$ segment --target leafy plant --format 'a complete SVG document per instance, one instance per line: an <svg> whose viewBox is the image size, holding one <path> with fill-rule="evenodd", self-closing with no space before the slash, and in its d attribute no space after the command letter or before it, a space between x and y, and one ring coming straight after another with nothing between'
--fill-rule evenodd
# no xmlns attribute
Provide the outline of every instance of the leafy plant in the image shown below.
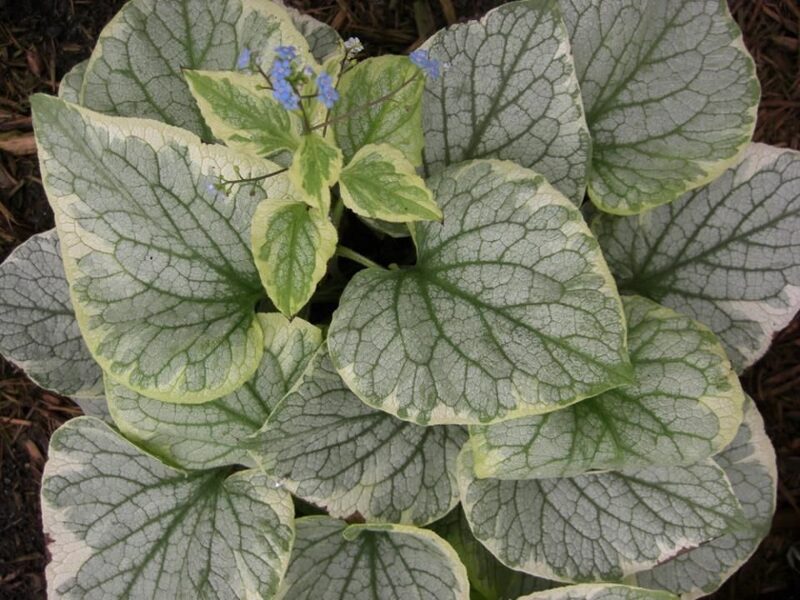
<svg viewBox="0 0 800 600"><path fill-rule="evenodd" d="M51 598L593 598L694 598L714 590L750 556L769 528L776 497L775 457L758 413L736 374L756 360L800 305L800 157L794 152L750 143L759 94L753 65L723 0L528 0L506 3L479 20L440 31L411 55L359 59L362 47L311 18L267 0L132 0L104 30L93 55L64 78L59 99L37 95L32 101L43 178L57 228L29 239L0 268L2 352L41 385L74 398L89 416L72 420L53 435L42 491L44 526L53 541L47 575Z"/></svg>

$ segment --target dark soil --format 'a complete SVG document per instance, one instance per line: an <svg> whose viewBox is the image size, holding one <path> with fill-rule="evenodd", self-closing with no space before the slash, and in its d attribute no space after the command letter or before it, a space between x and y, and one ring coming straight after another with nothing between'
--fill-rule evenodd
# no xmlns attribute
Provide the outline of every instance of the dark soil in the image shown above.
<svg viewBox="0 0 800 600"><path fill-rule="evenodd" d="M72 65L88 57L99 31L124 2L120 0L0 0L0 143L13 137L18 147L31 149L21 155L0 151L0 260L32 234L53 227L52 216L42 189L32 142L28 96L36 92L56 93L59 80ZM48 557L40 521L38 491L50 434L63 422L81 413L71 402L34 386L20 371L0 360L0 599L26 600L44 598L44 569ZM751 560L712 598L721 599L800 599L800 339L800 318L777 336L769 353L743 376L744 386L755 398L777 452L780 477L778 507L772 531ZM744 32L746 43L756 60L763 91L756 140L800 150L800 2L796 0L728 0L732 11ZM292 0L292 4L335 26L344 36L358 35L372 54L410 51L439 27L478 16L501 1L494 0Z"/></svg>

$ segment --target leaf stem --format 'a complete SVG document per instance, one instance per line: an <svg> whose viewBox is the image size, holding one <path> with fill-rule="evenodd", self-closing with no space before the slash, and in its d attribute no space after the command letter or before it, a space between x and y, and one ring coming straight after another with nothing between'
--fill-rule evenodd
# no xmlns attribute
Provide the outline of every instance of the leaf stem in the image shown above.
<svg viewBox="0 0 800 600"><path fill-rule="evenodd" d="M335 255L337 256L348 259L369 268L377 268L382 270L386 270L382 266L367 258L351 249L341 245L336 247Z"/></svg>

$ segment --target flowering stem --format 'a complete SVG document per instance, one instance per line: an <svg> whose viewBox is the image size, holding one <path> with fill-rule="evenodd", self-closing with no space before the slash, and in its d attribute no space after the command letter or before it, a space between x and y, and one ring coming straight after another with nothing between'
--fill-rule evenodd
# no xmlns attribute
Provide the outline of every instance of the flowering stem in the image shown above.
<svg viewBox="0 0 800 600"><path fill-rule="evenodd" d="M304 102L302 100L299 102L300 110L302 115L304 126L304 133L306 134L311 133L312 129L308 115L306 109ZM291 81L291 87L294 92L299 98L303 97L297 88L295 83Z"/></svg>
<svg viewBox="0 0 800 600"><path fill-rule="evenodd" d="M311 131L322 128L326 129L328 125L350 118L350 117L371 107L382 103L389 99L411 83L421 75L417 73L405 81L396 89L370 102L355 108L332 119L327 119L322 123L311 127Z"/></svg>
<svg viewBox="0 0 800 600"><path fill-rule="evenodd" d="M344 246L340 245L336 247L335 255L337 256L348 259L369 268L376 268L384 270L384 268L380 265L358 253Z"/></svg>
<svg viewBox="0 0 800 600"><path fill-rule="evenodd" d="M262 76L265 80L267 84L267 88L266 89L270 90L274 90L271 80L270 76L264 71L260 65L256 65L256 67L258 71Z"/></svg>

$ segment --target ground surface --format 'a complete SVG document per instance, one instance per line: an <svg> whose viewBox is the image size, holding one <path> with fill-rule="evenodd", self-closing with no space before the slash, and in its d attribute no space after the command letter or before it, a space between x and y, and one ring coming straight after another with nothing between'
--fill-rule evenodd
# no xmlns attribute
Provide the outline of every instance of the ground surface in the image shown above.
<svg viewBox="0 0 800 600"><path fill-rule="evenodd" d="M28 96L35 92L56 93L58 81L72 65L88 56L98 33L123 2L119 0L0 0L0 146L14 152L0 150L0 260L32 234L52 227L52 216L42 191L30 129ZM0 358L0 599L26 600L44 598L43 570L47 559L38 506L38 490L50 433L66 420L81 413L69 401L40 390ZM756 400L777 451L780 475L778 510L771 533L752 560L713 597L719 599L800 599L800 318L774 340L772 350L743 377L744 384ZM728 0L732 10L744 32L745 39L758 64L763 93L756 138L767 143L800 149L800 6L799 0ZM479 15L500 2L493 0L296 0L292 3L338 28L345 35L359 35L371 53L408 51L443 25Z"/></svg>

